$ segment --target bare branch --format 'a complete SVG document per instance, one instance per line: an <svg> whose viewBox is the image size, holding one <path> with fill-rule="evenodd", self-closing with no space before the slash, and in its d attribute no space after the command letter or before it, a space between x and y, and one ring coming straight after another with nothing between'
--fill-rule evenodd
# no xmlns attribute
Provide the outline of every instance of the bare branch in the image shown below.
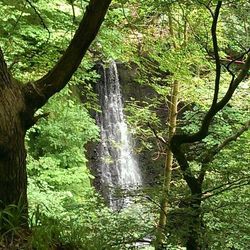
<svg viewBox="0 0 250 250"><path fill-rule="evenodd" d="M50 32L50 31L45 23L44 19L42 17L36 8L30 0L25 0L30 6L34 11L37 16L38 16L43 27L47 30L48 34L48 37L46 43L47 43L50 38L51 33Z"/></svg>
<svg viewBox="0 0 250 250"><path fill-rule="evenodd" d="M242 58L247 54L250 52L250 48L244 52L239 56L229 62L227 66L227 69L230 68L231 64L233 64L233 63L238 61L238 60Z"/></svg>
<svg viewBox="0 0 250 250"><path fill-rule="evenodd" d="M214 151L214 155L218 153L219 152L231 142L237 140L237 138L239 138L243 133L249 129L250 125L250 120L249 120L243 125L245 126L242 126L240 130L239 130L233 135L224 140L218 147L216 151L215 153Z"/></svg>
<svg viewBox="0 0 250 250"><path fill-rule="evenodd" d="M233 83L235 79L235 75L231 69L230 66L234 63L239 63L243 64L245 63L241 61L237 61L242 58L247 54L250 52L250 48L247 50L238 57L232 60L230 60L230 62L226 65L223 64L223 65L230 74L232 77L232 78L231 82L229 86L230 86L230 88Z"/></svg>
<svg viewBox="0 0 250 250"><path fill-rule="evenodd" d="M163 138L163 137L159 135L155 128L148 122L147 124L149 128L150 128L153 133L155 137L156 138L161 142L166 145L167 144L169 143Z"/></svg>
<svg viewBox="0 0 250 250"><path fill-rule="evenodd" d="M233 81L232 86L229 87L229 91L232 88L234 90L237 88L240 83L247 75L250 68L250 49L249 47L247 54L248 54L245 64L244 63L243 68L236 79Z"/></svg>
<svg viewBox="0 0 250 250"><path fill-rule="evenodd" d="M198 3L204 6L205 6L205 7L210 13L213 18L214 18L214 14L210 6L211 5L211 1L207 1L209 2L207 4L199 0L197 0Z"/></svg>
<svg viewBox="0 0 250 250"><path fill-rule="evenodd" d="M186 143L192 143L197 141L201 141L203 139L207 136L209 127L212 120L217 113L225 107L225 106L230 100L234 93L236 89L239 85L244 79L247 75L250 68L250 52L242 69L238 75L235 79L232 84L230 84L228 89L226 93L222 99L214 106L211 106L207 113L206 114L202 122L202 124L198 132L195 133L190 135L176 135L172 138L171 143L173 147L177 147L174 145L180 145Z"/></svg>
<svg viewBox="0 0 250 250"><path fill-rule="evenodd" d="M217 56L216 65L217 63L216 72L215 86L213 102L210 108L203 119L202 123L199 130L193 134L186 134L174 135L170 141L170 145L171 149L179 164L185 179L192 193L198 194L201 190L201 183L200 179L195 177L192 173L187 160L184 153L182 152L181 145L187 143L193 143L199 141L203 139L208 135L209 127L215 115L222 109L223 109L228 102L231 98L241 81L247 76L250 65L250 52L243 67L243 68L238 75L229 86L228 90L222 99L217 103L220 79L220 66L218 54ZM216 9L214 16L213 23L211 30L213 30L213 35L216 30L216 26L215 22L217 22L222 1L218 1ZM214 47L217 45L217 40L213 38ZM218 52L218 47L214 50Z"/></svg>
<svg viewBox="0 0 250 250"><path fill-rule="evenodd" d="M70 3L72 10L72 21L74 25L76 22L76 15L75 11L74 0L71 0Z"/></svg>

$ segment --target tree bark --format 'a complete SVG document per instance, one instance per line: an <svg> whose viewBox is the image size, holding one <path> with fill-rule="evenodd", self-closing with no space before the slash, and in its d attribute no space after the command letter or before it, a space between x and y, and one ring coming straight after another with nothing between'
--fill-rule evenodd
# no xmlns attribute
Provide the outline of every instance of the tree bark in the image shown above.
<svg viewBox="0 0 250 250"><path fill-rule="evenodd" d="M35 82L28 83L25 87L25 97L28 104L32 108L34 112L45 104L51 96L63 89L70 79L73 74L77 69L81 62L85 54L91 43L95 38L100 27L104 19L106 13L111 2L111 0L91 0L88 6L81 22L74 36L65 52L56 65L43 77Z"/></svg>
<svg viewBox="0 0 250 250"><path fill-rule="evenodd" d="M192 198L189 204L189 207L191 219L190 221L189 228L187 235L186 246L187 250L201 250L202 248L202 244L200 239L202 227L201 208L201 191L202 189L200 184L197 188L197 193L192 193Z"/></svg>
<svg viewBox="0 0 250 250"><path fill-rule="evenodd" d="M26 153L24 143L24 139L26 131L24 115L25 113L25 102L21 85L17 84L8 71L3 56L2 51L0 51L0 209L4 209L9 204L20 204L24 214L27 216L27 185L26 162ZM22 222L27 226L27 220Z"/></svg>

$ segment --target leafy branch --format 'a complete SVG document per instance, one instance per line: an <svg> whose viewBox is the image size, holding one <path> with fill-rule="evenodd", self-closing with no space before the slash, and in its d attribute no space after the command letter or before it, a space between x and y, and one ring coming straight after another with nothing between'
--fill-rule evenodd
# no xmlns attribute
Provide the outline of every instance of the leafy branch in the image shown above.
<svg viewBox="0 0 250 250"><path fill-rule="evenodd" d="M195 177L191 170L188 162L185 155L180 147L184 144L197 142L203 140L208 134L210 125L213 119L218 112L223 109L232 97L239 84L244 80L248 73L250 66L250 54L249 52L246 61L237 77L232 80L229 86L227 91L223 97L219 102L217 101L218 97L220 81L221 70L220 59L218 54L217 33L216 34L217 25L220 9L222 5L222 1L218 1L215 12L213 15L213 21L211 29L211 32L216 61L216 73L214 93L213 97L213 101L210 108L207 112L203 119L202 123L199 130L193 134L181 134L173 136L170 142L170 147L178 162L182 171L184 178L193 194L201 193L201 184L198 178Z"/></svg>
<svg viewBox="0 0 250 250"><path fill-rule="evenodd" d="M31 82L25 85L24 89L24 93L26 102L29 107L29 115L33 116L36 110L43 106L48 100L52 96L63 88L64 88L80 64L82 59L91 43L94 39L101 25L105 15L112 0L105 0L101 1L95 0L91 0L88 6L80 24L71 42L63 55L54 67L43 77L35 82Z"/></svg>
<svg viewBox="0 0 250 250"><path fill-rule="evenodd" d="M204 200L212 197L224 193L222 192L230 191L234 189L240 188L244 186L250 185L250 183L249 176L241 178L225 183L224 183L218 186L211 189L207 190L202 193L202 198L200 199Z"/></svg>
<svg viewBox="0 0 250 250"><path fill-rule="evenodd" d="M245 132L250 128L250 120L248 120L243 126L232 135L228 137L220 144L218 146L211 149L200 157L200 162L201 160L202 165L198 179L200 184L201 183L202 183L204 179L208 164L212 162L217 154L226 147L227 145L233 141L235 141Z"/></svg>

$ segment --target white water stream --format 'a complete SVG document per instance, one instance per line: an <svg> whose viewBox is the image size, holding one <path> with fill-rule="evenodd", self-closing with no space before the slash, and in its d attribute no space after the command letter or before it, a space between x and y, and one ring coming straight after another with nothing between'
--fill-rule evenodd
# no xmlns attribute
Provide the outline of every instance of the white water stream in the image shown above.
<svg viewBox="0 0 250 250"><path fill-rule="evenodd" d="M98 115L97 120L101 130L101 141L99 151L100 159L101 181L101 185L104 189L109 202L110 207L116 210L128 205L131 199L131 197L125 193L134 192L138 187L142 185L142 179L140 170L138 166L138 162L134 156L133 151L131 137L128 130L123 111L123 106L120 88L119 77L116 64L113 60L108 69L103 69L103 73L102 80L98 87L99 96L100 96L101 111Z"/></svg>

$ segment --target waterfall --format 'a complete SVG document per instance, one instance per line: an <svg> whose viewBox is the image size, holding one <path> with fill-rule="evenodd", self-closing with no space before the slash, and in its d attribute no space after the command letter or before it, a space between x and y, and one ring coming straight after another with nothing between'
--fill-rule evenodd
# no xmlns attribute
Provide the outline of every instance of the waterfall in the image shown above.
<svg viewBox="0 0 250 250"><path fill-rule="evenodd" d="M132 142L125 119L123 111L123 106L118 73L116 64L113 60L107 69L102 66L101 72L102 78L98 85L98 91L101 109L101 112L97 114L97 121L100 127L101 139L99 147L99 169L101 177L101 186L111 208L115 210L127 206L131 199L129 196L116 198L120 196L115 194L121 192L122 194L136 190L142 183L142 179L138 163L133 153Z"/></svg>

